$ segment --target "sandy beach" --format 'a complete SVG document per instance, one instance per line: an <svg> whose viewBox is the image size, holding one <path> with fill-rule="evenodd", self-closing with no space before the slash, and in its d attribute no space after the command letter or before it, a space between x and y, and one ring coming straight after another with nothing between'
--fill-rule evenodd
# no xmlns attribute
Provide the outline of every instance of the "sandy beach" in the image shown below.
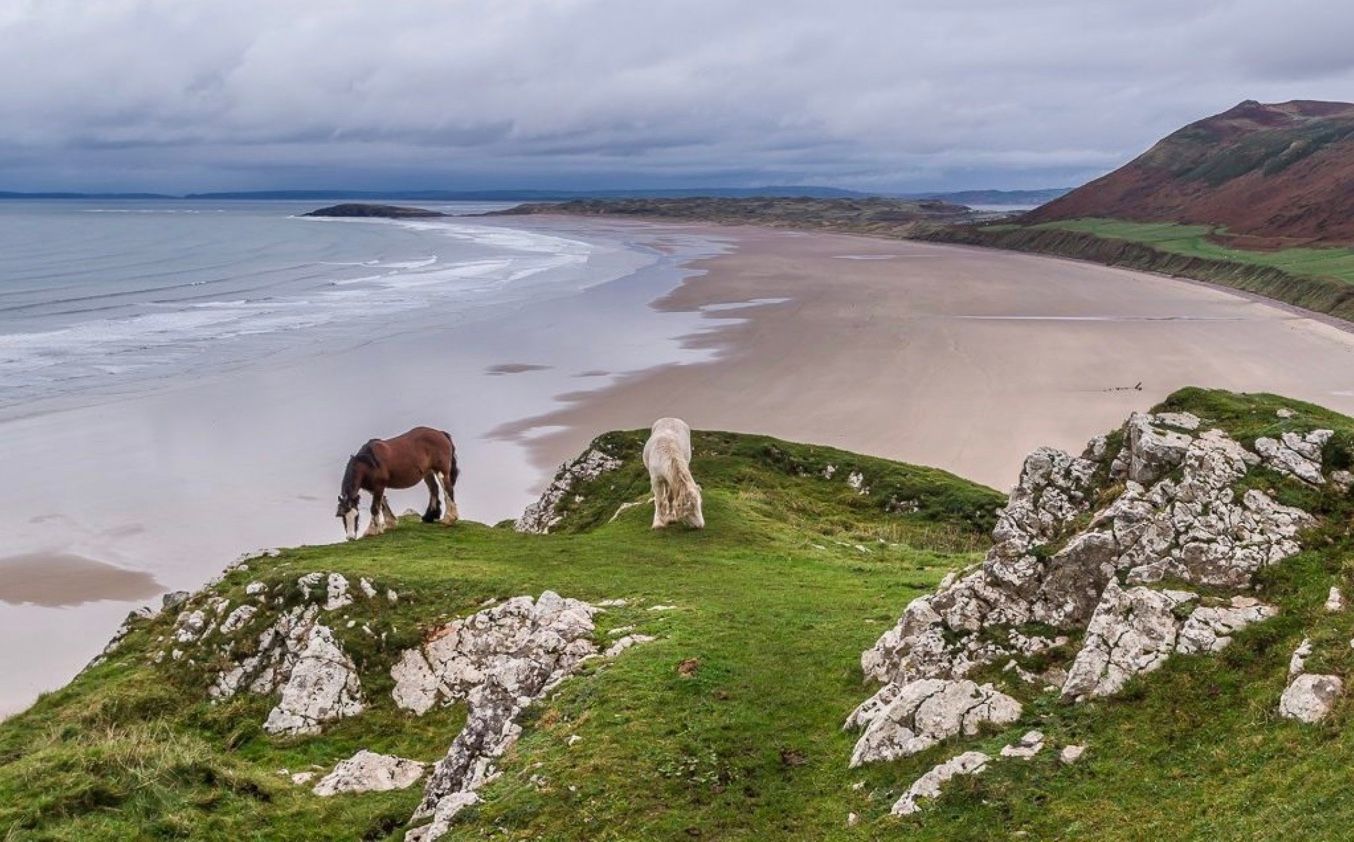
<svg viewBox="0 0 1354 842"><path fill-rule="evenodd" d="M1088 438L1118 425L1132 411L1147 408L1178 388L1190 385L1279 393L1354 414L1354 334L1301 313L1203 285L1082 262L1000 251L840 235L737 228L719 230L737 238L735 252L694 264L702 271L656 303L658 308L720 318L686 341L717 356L706 364L666 367L634 375L600 393L568 396L562 409L499 429L502 437L527 437L542 469L574 455L599 430L642 426L660 415L681 415L696 427L758 432L943 468L1002 490L1012 486L1025 453L1045 444L1078 452Z"/></svg>
<svg viewBox="0 0 1354 842"><path fill-rule="evenodd" d="M0 683L0 715L69 678L100 649L123 615L159 590L197 587L243 551L341 539L332 503L344 458L368 436L396 434L417 423L442 425L456 436L464 476L457 492L464 517L489 522L515 517L561 463L608 429L642 427L661 415L683 416L695 427L759 432L937 466L1000 488L1011 486L1024 453L1041 444L1073 449L1184 384L1282 393L1354 414L1354 335L1286 310L1194 284L1081 263L1010 253L841 235L542 217L510 222L583 237L590 230L638 240L665 259L658 265L572 295L444 325L426 318L385 339L340 352L289 358L86 406L42 412L0 422L0 461L25 481L0 488L0 530L8 541L0 563L0 655L9 668ZM395 510L423 506L421 491L395 493Z"/></svg>

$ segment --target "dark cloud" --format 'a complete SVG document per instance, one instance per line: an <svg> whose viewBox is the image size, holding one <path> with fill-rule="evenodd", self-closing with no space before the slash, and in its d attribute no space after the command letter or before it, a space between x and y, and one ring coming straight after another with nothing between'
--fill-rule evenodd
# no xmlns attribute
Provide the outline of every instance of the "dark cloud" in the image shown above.
<svg viewBox="0 0 1354 842"><path fill-rule="evenodd" d="M1338 0L1214 1L976 0L944 4L898 0L496 0L478 3L461 0L238 0L186 3L175 0L0 0L0 189L131 188L174 190L296 186L424 186L815 183L898 190L986 186L1029 187L1076 182L1114 167L1175 127L1245 99L1348 98L1354 87L1354 6Z"/></svg>

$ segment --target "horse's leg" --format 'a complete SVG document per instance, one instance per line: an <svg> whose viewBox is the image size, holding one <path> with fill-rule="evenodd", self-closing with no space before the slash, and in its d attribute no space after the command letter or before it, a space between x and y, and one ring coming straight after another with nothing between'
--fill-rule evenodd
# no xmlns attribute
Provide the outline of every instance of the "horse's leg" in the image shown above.
<svg viewBox="0 0 1354 842"><path fill-rule="evenodd" d="M441 521L445 524L453 524L459 520L459 513L455 498L454 489L456 478L458 473L453 462L450 468L444 473L437 473L437 480L443 492L443 504Z"/></svg>
<svg viewBox="0 0 1354 842"><path fill-rule="evenodd" d="M390 505L388 496L382 495L382 509L383 515L386 520L387 528L393 528L398 525L398 521Z"/></svg>
<svg viewBox="0 0 1354 842"><path fill-rule="evenodd" d="M370 509L371 521L365 535L372 536L381 534L385 528L385 522L383 502L385 489L381 487L374 487L372 491L372 503Z"/></svg>
<svg viewBox="0 0 1354 842"><path fill-rule="evenodd" d="M654 515L651 528L656 529L661 528L666 525L666 512L668 500L668 496L664 481L660 477L651 477L651 487L654 497Z"/></svg>
<svg viewBox="0 0 1354 842"><path fill-rule="evenodd" d="M438 521L442 516L443 509L441 502L440 486L438 481L436 472L432 471L425 476L424 480L430 495L428 506L422 518L423 523L432 523Z"/></svg>

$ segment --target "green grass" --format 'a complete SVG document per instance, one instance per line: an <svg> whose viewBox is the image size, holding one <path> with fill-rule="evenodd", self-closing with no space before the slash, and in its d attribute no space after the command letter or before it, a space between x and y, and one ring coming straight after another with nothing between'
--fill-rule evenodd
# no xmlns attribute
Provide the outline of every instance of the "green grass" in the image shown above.
<svg viewBox="0 0 1354 842"><path fill-rule="evenodd" d="M362 747L431 761L445 753L465 714L458 706L412 718L390 702L389 665L427 628L476 610L484 600L549 590L589 601L625 596L631 605L598 615L598 639L623 624L659 638L609 662L593 661L528 714L523 737L500 763L503 774L456 826L453 838L570 839L991 839L1026 831L1030 838L1270 838L1283 832L1338 839L1354 818L1347 780L1354 754L1346 707L1321 727L1296 726L1273 717L1288 655L1304 634L1317 640L1320 668L1347 671L1353 664L1351 616L1321 613L1326 587L1354 569L1351 502L1263 473L1258 480L1322 513L1323 524L1305 538L1312 549L1266 573L1261 595L1281 605L1281 616L1247 630L1221 657L1178 658L1113 701L1071 707L1025 690L1023 721L962 744L992 751L1037 723L1056 747L1075 740L1091 746L1082 764L1062 768L1049 750L1030 762L998 762L980 777L960 780L916 819L892 819L888 807L916 776L961 747L947 744L903 761L847 769L855 734L840 731L845 716L874 689L862 679L857 659L913 598L930 591L946 572L980 558L999 495L942 472L756 436L698 433L693 470L705 488L707 529L650 531L647 504L611 515L648 490L635 456L641 434L626 431L602 436L595 445L630 461L585 487L561 534L533 537L469 522L450 528L405 522L387 535L350 544L290 550L229 575L215 590L237 602L251 579L283 584L308 571L336 571L400 591L398 605L360 599L329 622L359 666L370 709L313 737L274 738L259 728L274 700L246 696L218 706L204 702L208 665L147 660L172 617L139 628L114 657L0 726L0 832L8 839L399 839L420 790L318 799L277 772L327 768ZM1340 430L1326 457L1347 461L1354 448L1354 420L1275 396L1185 390L1167 400L1171 408L1192 410L1244 439L1324 425ZM859 495L844 482L849 471L861 471L871 494ZM676 670L688 658L699 662L693 676ZM896 514L898 501L917 504L917 512ZM1277 419L1279 406L1294 408L1297 418ZM861 815L859 826L847 829L847 812Z"/></svg>
<svg viewBox="0 0 1354 842"><path fill-rule="evenodd" d="M1136 222L1098 218L1049 222L1031 226L1036 229L1078 231L1106 238L1126 240L1145 244L1166 252L1211 260L1229 261L1276 268L1297 275L1334 278L1354 284L1354 249L1333 247L1321 248L1297 247L1268 251L1233 248L1208 239L1209 235L1223 232L1215 226Z"/></svg>

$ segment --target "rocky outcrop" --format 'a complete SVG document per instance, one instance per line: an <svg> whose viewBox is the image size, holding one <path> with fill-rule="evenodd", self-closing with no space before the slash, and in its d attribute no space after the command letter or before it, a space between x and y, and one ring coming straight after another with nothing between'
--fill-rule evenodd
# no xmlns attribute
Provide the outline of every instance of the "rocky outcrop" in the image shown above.
<svg viewBox="0 0 1354 842"><path fill-rule="evenodd" d="M1233 634L1248 625L1271 618L1278 613L1278 609L1247 596L1234 596L1226 604L1212 605L1202 605L1194 610L1180 628L1175 651L1180 654L1197 654L1220 651L1231 643Z"/></svg>
<svg viewBox="0 0 1354 842"><path fill-rule="evenodd" d="M354 663L341 648L329 627L313 622L306 634L304 643L281 687L281 697L262 727L269 733L291 735L319 733L323 724L359 714L365 709L360 684Z"/></svg>
<svg viewBox="0 0 1354 842"><path fill-rule="evenodd" d="M973 775L981 773L990 761L989 756L978 751L969 751L936 766L915 781L906 792L892 807L891 814L901 816L911 815L920 811L919 798L935 799L939 797L942 785L958 775Z"/></svg>
<svg viewBox="0 0 1354 842"><path fill-rule="evenodd" d="M433 819L429 825L411 830L406 839L432 840L445 833L457 812L476 801L475 790L496 775L492 763L517 740L522 728L516 723L524 709L570 675L581 662L598 651L592 640L596 607L546 591L535 602L529 596L519 596L436 630L422 646L404 652L391 674L397 685L392 694L397 705L420 715L436 704L464 700L468 707L468 718L444 758L437 763L425 787L423 799L412 820Z"/></svg>
<svg viewBox="0 0 1354 842"><path fill-rule="evenodd" d="M537 501L528 506L513 527L519 532L539 534L547 533L562 520L561 504L568 500L576 487L620 467L623 462L595 448L590 448L586 453L561 466L553 480ZM574 493L574 502L580 501L581 497Z"/></svg>
<svg viewBox="0 0 1354 842"><path fill-rule="evenodd" d="M1084 644L1070 668L1061 692L1063 698L1081 701L1087 698L1111 695L1119 691L1131 677L1158 669L1175 649L1179 624L1173 613L1177 607L1196 598L1193 593L1174 591L1157 591L1144 587L1121 589L1116 580L1111 579L1088 626Z"/></svg>
<svg viewBox="0 0 1354 842"><path fill-rule="evenodd" d="M1255 449L1267 466L1283 474L1295 477L1311 485L1321 485L1326 481L1321 472L1322 459L1322 449L1333 434L1332 429L1314 430L1302 436L1293 432L1284 432L1279 439L1264 437L1255 440Z"/></svg>
<svg viewBox="0 0 1354 842"><path fill-rule="evenodd" d="M366 708L357 668L332 628L321 619L323 614L353 605L354 599L342 574L317 572L301 575L295 583L304 602L276 613L268 609L270 598L266 584L255 580L244 588L250 601L234 606L225 597L193 598L178 616L170 634L171 658L227 663L212 675L207 694L216 701L228 699L243 691L263 696L278 693L278 700L262 727L276 735L317 734L325 724L359 714ZM273 606L283 605L282 594L270 599ZM257 625L269 617L273 620L260 631Z"/></svg>
<svg viewBox="0 0 1354 842"><path fill-rule="evenodd" d="M969 680L920 679L898 688L896 695L885 705L877 709L859 710L853 715L852 725L864 725L864 732L857 743L850 762L852 768L868 762L891 760L917 753L957 734L975 735L986 722L1001 726L1016 721L1021 715L1021 705L1013 698L997 691L989 684L980 686Z"/></svg>
<svg viewBox="0 0 1354 842"><path fill-rule="evenodd" d="M1064 700L1079 701L1116 694L1131 678L1156 670L1172 656L1211 653L1225 648L1238 630L1276 615L1277 609L1246 594L1257 572L1299 552L1298 533L1316 522L1307 512L1278 503L1263 490L1237 487L1252 468L1274 458L1258 455L1191 413L1132 414L1121 431L1116 453L1105 436L1092 440L1080 457L1042 447L1029 456L993 532L994 544L979 567L946 578L934 594L913 600L893 627L860 657L863 672L883 685L848 717L847 727L864 729L850 762L901 757L953 734L972 733L961 717L917 717L918 706L937 703L962 680L971 694L977 686L964 677L980 666L1006 661L1004 674L1038 686L1053 685ZM1293 456L1276 457L1292 467L1298 457L1312 462L1319 477L1321 450L1330 433L1319 431L1305 435L1287 434L1277 443ZM1026 670L1018 659L1064 646L1080 633L1081 643L1064 675L1056 664L1039 675ZM995 706L994 723L1013 722L1020 714L1020 703L987 684L984 690L1009 701ZM1235 595L1200 597L1191 590L1162 588L1168 582ZM1291 475L1307 483L1311 478L1295 469Z"/></svg>
<svg viewBox="0 0 1354 842"><path fill-rule="evenodd" d="M328 797L338 794L387 791L407 788L422 778L426 769L426 764L400 757L372 752L364 749L336 765L333 771L317 782L312 791L317 796Z"/></svg>

